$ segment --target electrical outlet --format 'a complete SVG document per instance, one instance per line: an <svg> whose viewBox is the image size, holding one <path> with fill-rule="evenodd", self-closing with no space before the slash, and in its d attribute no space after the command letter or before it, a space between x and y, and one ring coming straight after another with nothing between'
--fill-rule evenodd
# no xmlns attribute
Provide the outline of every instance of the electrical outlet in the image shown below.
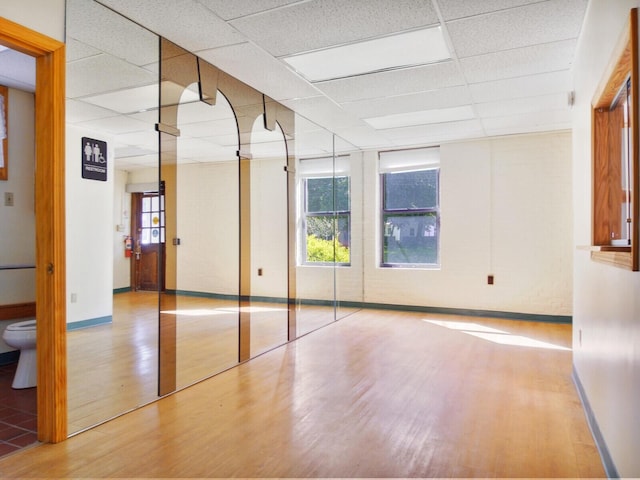
<svg viewBox="0 0 640 480"><path fill-rule="evenodd" d="M71 293L70 298L71 303L76 303L77 301L77 294L75 293Z"/></svg>
<svg viewBox="0 0 640 480"><path fill-rule="evenodd" d="M494 276L492 275L488 275L487 280L488 285L493 285L494 283Z"/></svg>
<svg viewBox="0 0 640 480"><path fill-rule="evenodd" d="M5 192L4 197L4 205L10 207L10 206L14 206L14 194L11 192Z"/></svg>

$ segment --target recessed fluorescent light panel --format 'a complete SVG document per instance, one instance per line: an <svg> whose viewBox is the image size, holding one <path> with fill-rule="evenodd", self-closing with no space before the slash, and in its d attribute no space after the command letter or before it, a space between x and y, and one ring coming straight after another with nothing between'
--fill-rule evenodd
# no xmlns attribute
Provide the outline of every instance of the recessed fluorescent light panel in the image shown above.
<svg viewBox="0 0 640 480"><path fill-rule="evenodd" d="M451 58L440 27L433 27L426 29L418 30L356 43L300 54L282 59L310 82L317 82L354 76L383 71L439 62Z"/></svg>
<svg viewBox="0 0 640 480"><path fill-rule="evenodd" d="M443 109L436 109L413 112L368 118L363 120L376 129L386 129L438 123L466 120L474 118L474 113L471 106L456 107Z"/></svg>

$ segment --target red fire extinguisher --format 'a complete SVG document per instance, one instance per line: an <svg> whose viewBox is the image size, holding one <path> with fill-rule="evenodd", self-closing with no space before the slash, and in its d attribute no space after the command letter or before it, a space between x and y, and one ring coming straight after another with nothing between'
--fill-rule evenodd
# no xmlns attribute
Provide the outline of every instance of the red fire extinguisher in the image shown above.
<svg viewBox="0 0 640 480"><path fill-rule="evenodd" d="M133 250L132 243L132 237L130 236L126 236L124 240L124 249L125 257L129 259L132 255L132 248Z"/></svg>

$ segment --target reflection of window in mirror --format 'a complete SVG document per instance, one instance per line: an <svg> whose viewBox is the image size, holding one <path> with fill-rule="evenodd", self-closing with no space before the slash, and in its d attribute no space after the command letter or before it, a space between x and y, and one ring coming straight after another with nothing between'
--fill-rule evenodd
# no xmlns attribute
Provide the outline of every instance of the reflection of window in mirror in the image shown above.
<svg viewBox="0 0 640 480"><path fill-rule="evenodd" d="M593 142L593 245L597 247L592 254L592 259L638 271L638 197L636 179L638 168L638 151L633 139L637 138L638 113L633 104L638 101L637 32L637 12L635 8L631 13L629 25L622 36L607 68L605 77L598 88L592 104Z"/></svg>
<svg viewBox="0 0 640 480"><path fill-rule="evenodd" d="M8 180L8 99L8 88L4 86L0 86L0 180Z"/></svg>

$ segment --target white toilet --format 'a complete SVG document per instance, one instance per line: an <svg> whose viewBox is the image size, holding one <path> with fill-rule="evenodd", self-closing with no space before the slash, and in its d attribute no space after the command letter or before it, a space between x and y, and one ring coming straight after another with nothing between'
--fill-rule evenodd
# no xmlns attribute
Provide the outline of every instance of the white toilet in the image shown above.
<svg viewBox="0 0 640 480"><path fill-rule="evenodd" d="M35 387L37 382L36 336L36 319L18 322L8 325L4 331L2 337L7 345L20 350L20 354L18 364L12 385L12 388L19 389Z"/></svg>

